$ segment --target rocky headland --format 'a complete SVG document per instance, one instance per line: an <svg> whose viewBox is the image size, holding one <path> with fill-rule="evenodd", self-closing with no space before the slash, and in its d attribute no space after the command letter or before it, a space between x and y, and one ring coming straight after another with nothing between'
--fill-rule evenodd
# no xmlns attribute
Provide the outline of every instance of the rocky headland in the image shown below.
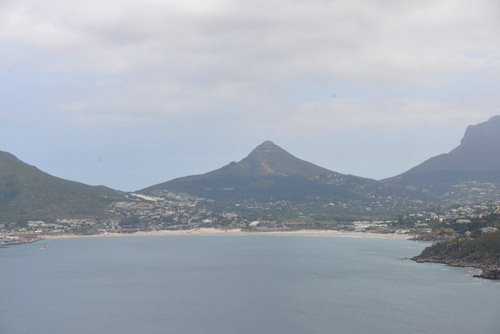
<svg viewBox="0 0 500 334"><path fill-rule="evenodd" d="M461 267L472 267L481 269L482 273L475 276L478 277L492 279L500 279L500 231L496 232L492 232L473 237L462 237L447 241L437 243L424 249L421 254L411 259L420 263L426 262L437 263L442 263L450 266Z"/></svg>

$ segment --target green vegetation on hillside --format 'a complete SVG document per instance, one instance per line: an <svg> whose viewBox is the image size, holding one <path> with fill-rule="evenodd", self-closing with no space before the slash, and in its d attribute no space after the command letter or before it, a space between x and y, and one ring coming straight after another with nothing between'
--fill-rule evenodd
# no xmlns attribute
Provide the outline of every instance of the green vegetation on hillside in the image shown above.
<svg viewBox="0 0 500 334"><path fill-rule="evenodd" d="M416 261L433 262L477 266L485 265L486 266L500 266L500 231L485 233L475 237L463 237L444 242L438 243L425 249L420 255L414 258Z"/></svg>
<svg viewBox="0 0 500 334"><path fill-rule="evenodd" d="M105 210L113 201L123 198L125 194L102 186L90 186L76 182L64 180L45 173L34 167L24 163L11 154L4 152L0 152L0 222L17 221L21 222L32 219L69 218L91 216L105 216Z"/></svg>
<svg viewBox="0 0 500 334"><path fill-rule="evenodd" d="M453 266L463 266L480 268L484 270L479 277L494 279L500 279L500 231L495 230L500 226L500 219L498 214L492 214L485 217L477 219L467 225L476 229L474 232L468 231L456 238L438 243L424 249L421 254L411 259L420 262L429 262L442 263ZM478 232L480 227L483 227L483 233Z"/></svg>

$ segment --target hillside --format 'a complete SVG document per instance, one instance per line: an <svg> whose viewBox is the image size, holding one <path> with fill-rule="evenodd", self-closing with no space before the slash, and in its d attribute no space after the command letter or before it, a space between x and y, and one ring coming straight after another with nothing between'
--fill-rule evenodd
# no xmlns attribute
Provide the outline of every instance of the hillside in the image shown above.
<svg viewBox="0 0 500 334"><path fill-rule="evenodd" d="M468 127L462 140L460 145L448 153L439 155L431 158L402 174L386 180L393 182L413 184L424 183L429 183L441 180L448 182L453 182L462 181L465 179L477 179L495 182L500 182L500 116L495 116L486 122L474 125Z"/></svg>
<svg viewBox="0 0 500 334"><path fill-rule="evenodd" d="M256 147L247 157L238 162L233 162L219 169L200 175L189 176L176 179L141 190L140 193L152 194L158 191L168 191L181 192L200 197L216 200L237 200L242 199L273 200L283 200L302 201L316 199L339 201L364 200L376 192L383 192L377 181L350 175L346 175L334 172L297 158L269 140Z"/></svg>
<svg viewBox="0 0 500 334"><path fill-rule="evenodd" d="M238 162L233 162L221 168L204 174L188 176L161 183L139 191L145 194L160 194L164 192L178 192L229 204L244 204L250 208L254 203L275 211L270 203L282 201L295 203L296 214L307 212L313 216L312 210L321 212L321 216L330 219L334 218L371 217L393 217L404 213L474 203L481 203L500 198L500 116L496 116L485 122L468 127L460 145L449 153L438 155L397 176L379 181L351 175L341 174L299 159L268 140L258 146L246 157Z"/></svg>
<svg viewBox="0 0 500 334"><path fill-rule="evenodd" d="M411 259L419 262L430 262L447 264L453 266L474 267L483 269L482 277L489 278L500 279L500 231L482 234L476 237L466 238L459 238L449 241L436 244L427 248L419 255Z"/></svg>
<svg viewBox="0 0 500 334"><path fill-rule="evenodd" d="M468 267L472 267L484 269L480 277L489 278L500 279L500 230L500 216L497 212L476 218L467 223L460 222L448 223L446 227L454 229L456 236L454 239L439 242L423 250L420 255L414 257L412 260L419 262L443 263L451 266Z"/></svg>
<svg viewBox="0 0 500 334"><path fill-rule="evenodd" d="M20 219L37 219L98 216L104 216L106 207L113 201L124 197L123 193L101 186L89 186L76 182L64 180L50 175L38 169L23 162L10 153L0 151L0 221L16 221Z"/></svg>
<svg viewBox="0 0 500 334"><path fill-rule="evenodd" d="M486 122L468 127L460 145L449 153L434 157L398 176L381 181L335 172L298 158L268 140L258 146L239 162L234 162L204 174L188 176L161 183L138 191L143 194L163 196L167 192L184 193L195 197L209 200L214 210L227 205L228 209L243 214L264 216L270 219L300 219L304 218L317 220L390 219L405 213L473 203L482 203L500 198L500 116L495 116ZM54 177L22 162L11 154L0 151L0 222L20 219L39 219L59 217L103 216L108 205L114 201L123 201L126 194L104 187L94 187Z"/></svg>
<svg viewBox="0 0 500 334"><path fill-rule="evenodd" d="M437 200L450 203L458 203L466 201L477 202L500 197L500 116L495 116L486 122L469 126L459 146L448 153L433 157L413 168L399 175L381 181L387 184L398 184L427 194Z"/></svg>

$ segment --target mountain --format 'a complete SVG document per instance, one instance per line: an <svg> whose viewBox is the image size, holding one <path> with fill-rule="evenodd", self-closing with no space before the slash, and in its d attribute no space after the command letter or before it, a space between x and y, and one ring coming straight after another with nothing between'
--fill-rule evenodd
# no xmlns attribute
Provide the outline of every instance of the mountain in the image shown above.
<svg viewBox="0 0 500 334"><path fill-rule="evenodd" d="M90 186L76 182L64 180L50 175L38 169L23 162L10 153L0 151L0 221L12 221L23 219L69 218L95 216L104 216L106 207L113 201L124 198L124 194L120 192L101 186Z"/></svg>
<svg viewBox="0 0 500 334"><path fill-rule="evenodd" d="M184 177L166 182L138 191L147 194L152 194L159 191L168 191L181 192L200 197L219 200L259 199L264 200L296 200L300 201L320 197L326 200L362 200L378 183L373 180L334 172L297 158L269 140L256 147L247 157L238 162L233 162L219 169L204 174Z"/></svg>
<svg viewBox="0 0 500 334"><path fill-rule="evenodd" d="M230 164L232 173L244 175L264 176L265 175L275 175L280 176L295 175L307 178L313 178L321 175L336 174L336 173L297 158L270 141L266 141L258 146L245 158L239 162Z"/></svg>
<svg viewBox="0 0 500 334"><path fill-rule="evenodd" d="M448 153L439 155L429 159L417 166L397 176L381 181L386 184L396 184L401 185L415 192L425 195L427 199L444 205L478 202L482 202L486 200L496 199L500 197L500 116L494 116L485 122L467 127L465 134L460 145Z"/></svg>
<svg viewBox="0 0 500 334"><path fill-rule="evenodd" d="M486 122L468 127L462 140L460 145L450 152L446 154L442 154L429 159L417 166L398 176L385 180L405 184L417 184L439 182L455 183L467 180L478 180L496 182L500 182L500 116L495 116Z"/></svg>
<svg viewBox="0 0 500 334"><path fill-rule="evenodd" d="M299 159L268 140L258 146L246 157L238 162L233 162L219 169L200 175L187 176L159 184L139 191L145 194L158 194L165 191L180 192L203 198L233 202L250 201L293 201L297 203L316 203L320 205L336 205L328 211L369 214L392 214L446 206L477 203L500 198L500 116L496 116L485 122L468 127L460 145L449 153L439 155L428 160L400 175L380 181L349 175L341 174Z"/></svg>

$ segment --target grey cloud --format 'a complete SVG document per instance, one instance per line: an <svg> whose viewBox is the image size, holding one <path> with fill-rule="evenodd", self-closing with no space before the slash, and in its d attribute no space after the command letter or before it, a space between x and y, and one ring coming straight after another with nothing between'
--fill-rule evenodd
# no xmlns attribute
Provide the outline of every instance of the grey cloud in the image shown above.
<svg viewBox="0 0 500 334"><path fill-rule="evenodd" d="M372 1L329 2L319 1L304 2L276 1L262 3L213 1L203 6L198 2L129 2L100 1L81 3L67 0L62 6L48 2L24 1L24 21L16 28L16 22L10 22L10 30L17 30L18 38L27 37L31 43L49 48L64 48L73 57L84 57L99 70L104 70L99 64L111 62L102 59L120 59L124 65L116 68L127 71L152 66L172 67L185 73L195 71L200 74L215 68L223 74L225 69L251 80L266 74L280 78L297 78L314 81L317 77L334 76L379 82L401 81L411 83L420 82L434 73L446 73L468 69L479 64L462 55L472 47L491 50L489 38L482 43L472 39L476 37L475 31L489 27L493 23L467 13L461 2L438 1L412 2ZM464 26L463 21L471 23Z"/></svg>
<svg viewBox="0 0 500 334"><path fill-rule="evenodd" d="M70 133L85 133L105 126L111 138L116 129L140 126L147 135L155 128L153 142L175 140L208 142L208 138L250 138L258 143L273 134L287 141L298 136L330 144L339 132L347 144L354 135L360 143L365 130L389 132L396 127L417 135L424 126L440 127L448 122L463 125L478 123L498 112L498 91L500 74L499 13L497 0L469 1L439 0L407 1L394 0L310 1L253 1L87 0L44 0L0 1L0 65L13 71L9 77L0 75L0 85L8 95L20 97L14 102L3 100L0 104L3 122L2 133L22 141L10 128L14 118L18 128L37 133L28 120L44 122L51 128L63 128ZM133 140L140 146L141 135ZM463 94L463 86L468 87L467 94ZM288 89L295 84L299 89ZM338 97L330 98L333 91Z"/></svg>

